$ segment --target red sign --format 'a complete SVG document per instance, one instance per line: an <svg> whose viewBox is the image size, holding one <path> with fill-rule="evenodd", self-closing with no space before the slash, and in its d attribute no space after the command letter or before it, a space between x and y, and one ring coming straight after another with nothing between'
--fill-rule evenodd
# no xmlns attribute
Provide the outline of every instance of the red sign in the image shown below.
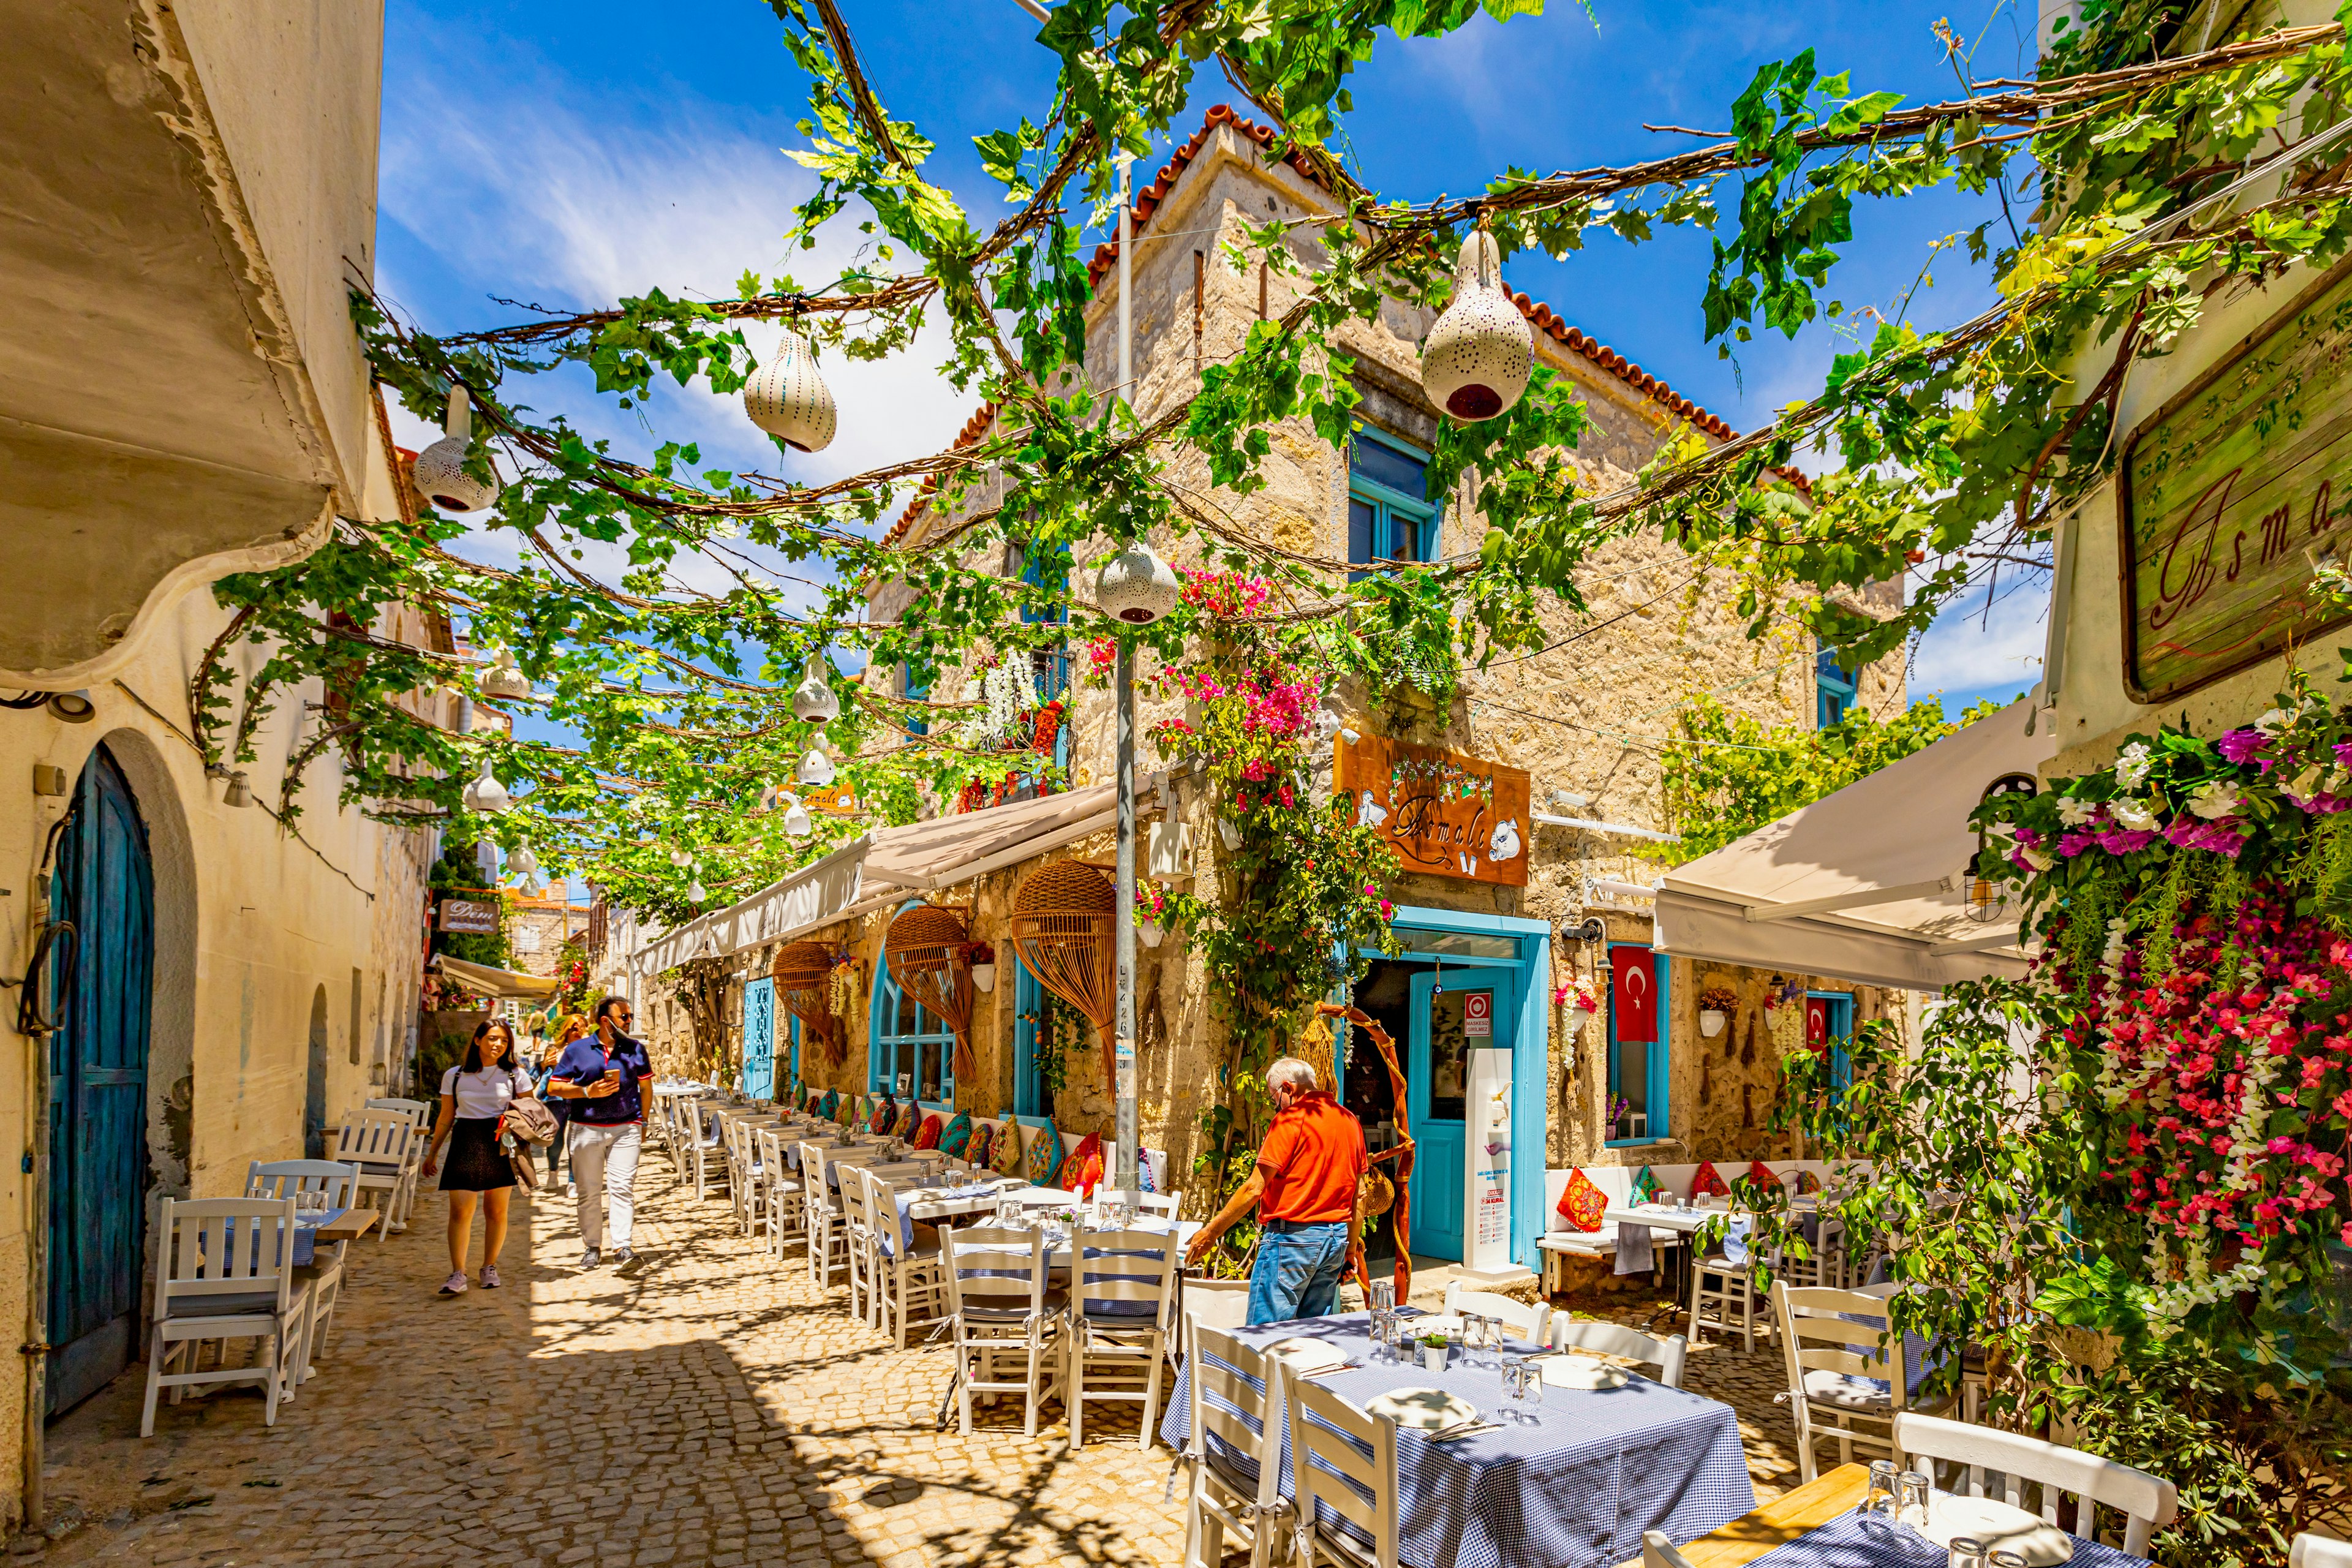
<svg viewBox="0 0 2352 1568"><path fill-rule="evenodd" d="M1610 949L1612 997L1615 1038L1622 1043L1653 1043L1658 1039L1655 954L1649 947L1614 946Z"/></svg>
<svg viewBox="0 0 2352 1568"><path fill-rule="evenodd" d="M1817 1051L1826 1047L1829 1042L1829 1006L1826 999L1808 997L1806 1004L1806 1044Z"/></svg>
<svg viewBox="0 0 2352 1568"><path fill-rule="evenodd" d="M1466 994L1465 1001L1465 1038L1492 1038L1492 992L1473 992Z"/></svg>

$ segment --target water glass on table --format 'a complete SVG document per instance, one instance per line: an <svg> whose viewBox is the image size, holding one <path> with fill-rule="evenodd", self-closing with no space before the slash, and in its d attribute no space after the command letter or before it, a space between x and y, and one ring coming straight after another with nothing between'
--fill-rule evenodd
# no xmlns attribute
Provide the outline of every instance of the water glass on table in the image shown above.
<svg viewBox="0 0 2352 1568"><path fill-rule="evenodd" d="M1898 1478L1899 1500L1896 1514L1897 1522L1907 1523L1923 1531L1928 1522L1931 1485L1930 1478L1923 1472L1906 1470Z"/></svg>
<svg viewBox="0 0 2352 1568"><path fill-rule="evenodd" d="M1874 1515L1893 1515L1896 1502L1896 1467L1891 1460L1873 1460L1869 1467L1868 1493L1862 1509L1863 1513Z"/></svg>
<svg viewBox="0 0 2352 1568"><path fill-rule="evenodd" d="M1391 1279L1372 1279L1367 1287L1367 1306L1373 1313L1392 1312L1395 1306L1394 1283Z"/></svg>

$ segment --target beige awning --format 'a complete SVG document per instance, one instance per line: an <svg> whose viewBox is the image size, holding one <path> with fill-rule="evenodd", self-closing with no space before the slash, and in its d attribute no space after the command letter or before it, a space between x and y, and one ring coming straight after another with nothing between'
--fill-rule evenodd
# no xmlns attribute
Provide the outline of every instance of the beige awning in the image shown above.
<svg viewBox="0 0 2352 1568"><path fill-rule="evenodd" d="M1828 796L1666 874L1656 898L1656 941L1660 949L1677 956L1827 976L1906 990L1927 990L1990 974L2021 976L2026 966L2013 910L2000 922L1979 923L1969 913L1962 874L1977 847L1969 817L1991 783L2009 773L2033 776L2055 752L2055 739L2046 720L2032 737L2024 732L2029 703L2021 700Z"/></svg>
<svg viewBox="0 0 2352 1568"><path fill-rule="evenodd" d="M666 932L635 954L627 966L638 975L655 975L697 957L716 957L784 941L919 894L971 879L1116 826L1115 789L1105 784L876 831L852 841L730 907L698 918Z"/></svg>
<svg viewBox="0 0 2352 1568"><path fill-rule="evenodd" d="M555 996L561 986L557 979L466 962L445 953L433 956L432 967L466 988L499 999L537 1000Z"/></svg>

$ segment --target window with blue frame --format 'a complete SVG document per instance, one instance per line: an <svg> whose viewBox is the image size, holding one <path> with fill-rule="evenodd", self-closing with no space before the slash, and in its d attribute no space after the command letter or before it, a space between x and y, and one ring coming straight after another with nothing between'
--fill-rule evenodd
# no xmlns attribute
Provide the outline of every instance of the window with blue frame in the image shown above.
<svg viewBox="0 0 2352 1568"><path fill-rule="evenodd" d="M931 675L929 668L908 662L901 665L899 672L899 695L912 700L927 700L931 684ZM909 717L904 727L910 735L928 735L928 720Z"/></svg>
<svg viewBox="0 0 2352 1568"><path fill-rule="evenodd" d="M1858 694L1858 676L1846 673L1838 663L1838 650L1817 639L1816 671L1817 700L1817 729L1827 729L1839 723L1851 711Z"/></svg>
<svg viewBox="0 0 2352 1568"><path fill-rule="evenodd" d="M1852 1072L1849 1047L1854 1031L1855 1000L1851 993L1808 993L1807 1031L1809 1042L1826 1042L1830 1055L1830 1082L1832 1094L1841 1097L1851 1083Z"/></svg>
<svg viewBox="0 0 2352 1568"><path fill-rule="evenodd" d="M1612 1144L1643 1144L1670 1137L1669 1082L1672 1008L1669 958L1647 946L1612 943L1609 951L1612 978L1607 1056L1608 1091L1613 1114L1604 1128L1604 1142Z"/></svg>
<svg viewBox="0 0 2352 1568"><path fill-rule="evenodd" d="M1366 427L1358 429L1350 445L1349 558L1351 563L1367 566L1381 561L1425 562L1433 558L1436 550L1438 508L1430 501L1427 488L1428 454L1382 432ZM1368 574L1352 572L1351 581Z"/></svg>
<svg viewBox="0 0 2352 1568"><path fill-rule="evenodd" d="M1055 595L1066 595L1072 558L1066 545L1036 547L1014 541L1007 545L1007 574ZM1072 666L1066 643L1060 648L1032 650L1032 680L1041 705L1068 695ZM1045 605L1024 605L1020 618L1032 625L1060 625L1068 620L1066 604ZM1045 781L1035 775L1024 775L1013 781L1004 796L1008 801L1033 798L1042 791ZM1067 769L1070 735L1066 722L1055 734L1053 758L1055 768Z"/></svg>
<svg viewBox="0 0 2352 1568"><path fill-rule="evenodd" d="M1054 1112L1056 1083L1074 1025L1070 1015L1016 957L1013 963L1015 1015L1014 1112L1019 1115L1050 1119Z"/></svg>
<svg viewBox="0 0 2352 1568"><path fill-rule="evenodd" d="M951 1058L955 1037L946 1023L922 1007L892 979L886 965L877 965L869 1037L869 1089L898 1095L899 1076L905 1076L918 1100L944 1104L953 1098Z"/></svg>
<svg viewBox="0 0 2352 1568"><path fill-rule="evenodd" d="M789 1025L789 1049L787 1083L795 1086L802 1084L800 1050L801 1037L801 1024L797 1015L787 1015Z"/></svg>

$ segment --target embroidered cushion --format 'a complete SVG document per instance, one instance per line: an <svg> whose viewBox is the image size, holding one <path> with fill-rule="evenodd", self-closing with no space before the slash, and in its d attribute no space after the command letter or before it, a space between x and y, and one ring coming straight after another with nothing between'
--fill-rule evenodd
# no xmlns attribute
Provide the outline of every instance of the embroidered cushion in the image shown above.
<svg viewBox="0 0 2352 1568"><path fill-rule="evenodd" d="M1571 1230L1589 1233L1600 1230L1607 1201L1605 1194L1584 1174L1580 1168L1572 1168L1565 1189L1556 1211L1566 1219Z"/></svg>
<svg viewBox="0 0 2352 1568"><path fill-rule="evenodd" d="M1708 1196L1726 1197L1729 1195L1728 1186L1711 1162L1702 1162L1693 1176L1691 1189L1693 1198Z"/></svg>
<svg viewBox="0 0 2352 1568"><path fill-rule="evenodd" d="M900 1110L890 1130L893 1136L901 1139L906 1139L914 1132L916 1121L919 1112L917 1104L911 1100Z"/></svg>
<svg viewBox="0 0 2352 1568"><path fill-rule="evenodd" d="M973 1121L969 1112L959 1111L941 1133L937 1146L940 1152L952 1157L962 1157L973 1133Z"/></svg>
<svg viewBox="0 0 2352 1568"><path fill-rule="evenodd" d="M1057 1130L1048 1126L1030 1129L1025 1162L1025 1173L1033 1184L1041 1187L1054 1187L1064 1163L1060 1134Z"/></svg>
<svg viewBox="0 0 2352 1568"><path fill-rule="evenodd" d="M825 1093L819 1106L817 1113L824 1120L834 1120L837 1114L840 1102L839 1091L830 1090Z"/></svg>
<svg viewBox="0 0 2352 1568"><path fill-rule="evenodd" d="M1796 1182L1796 1190L1800 1195L1819 1194L1822 1189L1822 1184L1818 1176L1811 1172L1801 1169L1797 1173Z"/></svg>
<svg viewBox="0 0 2352 1568"><path fill-rule="evenodd" d="M918 1149L931 1149L937 1147L943 1131L943 1121L939 1115L925 1115L913 1139L913 1146Z"/></svg>
<svg viewBox="0 0 2352 1568"><path fill-rule="evenodd" d="M1094 1190L1104 1180L1105 1165L1102 1144L1098 1135L1089 1134L1079 1142L1064 1165L1064 1184L1083 1198L1091 1196Z"/></svg>
<svg viewBox="0 0 2352 1568"><path fill-rule="evenodd" d="M868 1123L868 1130L877 1135L888 1134L898 1117L898 1109L891 1100L886 1097L876 1105Z"/></svg>
<svg viewBox="0 0 2352 1568"><path fill-rule="evenodd" d="M1658 1191L1658 1184L1651 1167L1645 1164L1633 1181L1630 1191L1630 1199L1633 1205L1655 1201Z"/></svg>
<svg viewBox="0 0 2352 1568"><path fill-rule="evenodd" d="M1000 1127L992 1152L991 1169L999 1175L1019 1176L1024 1174L1024 1149L1023 1130L1017 1121L1009 1119Z"/></svg>
<svg viewBox="0 0 2352 1568"><path fill-rule="evenodd" d="M982 1122L972 1127L965 1158L973 1167L984 1169L989 1167L993 1148L995 1127L993 1123Z"/></svg>
<svg viewBox="0 0 2352 1568"><path fill-rule="evenodd" d="M1761 1193L1777 1189L1780 1185L1780 1178L1759 1159L1752 1161L1747 1175L1748 1181Z"/></svg>

